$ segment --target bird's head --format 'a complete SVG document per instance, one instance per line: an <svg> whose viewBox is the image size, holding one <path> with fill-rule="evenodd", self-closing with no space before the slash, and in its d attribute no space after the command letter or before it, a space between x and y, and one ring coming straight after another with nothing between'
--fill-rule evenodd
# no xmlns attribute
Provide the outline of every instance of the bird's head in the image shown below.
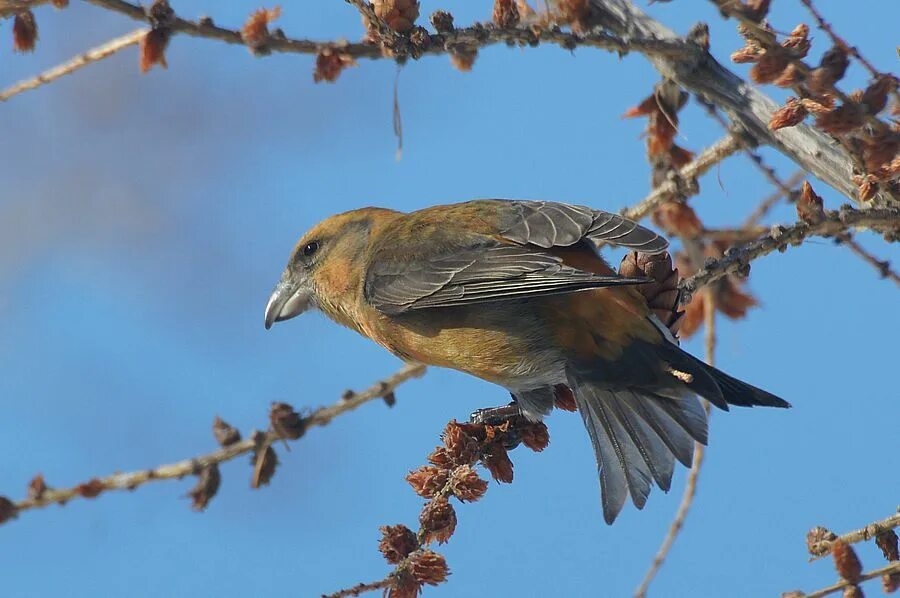
<svg viewBox="0 0 900 598"><path fill-rule="evenodd" d="M274 323L295 317L311 308L319 308L335 318L356 298L353 292L361 289L365 270L364 266L372 232L397 212L376 208L364 208L329 217L315 226L301 237L291 254L287 264L267 303L265 310L265 326L268 330Z"/></svg>

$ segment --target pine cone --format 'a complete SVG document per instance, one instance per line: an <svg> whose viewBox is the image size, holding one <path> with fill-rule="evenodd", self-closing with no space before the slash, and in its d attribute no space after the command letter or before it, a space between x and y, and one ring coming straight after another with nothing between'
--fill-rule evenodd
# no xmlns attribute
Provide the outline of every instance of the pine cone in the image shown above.
<svg viewBox="0 0 900 598"><path fill-rule="evenodd" d="M635 287L646 298L648 306L661 322L669 328L673 335L677 335L684 313L679 309L680 293L678 286L679 279L678 270L673 267L670 255L666 253L651 255L631 252L625 256L619 267L619 274L626 277L651 277L655 282L639 285Z"/></svg>

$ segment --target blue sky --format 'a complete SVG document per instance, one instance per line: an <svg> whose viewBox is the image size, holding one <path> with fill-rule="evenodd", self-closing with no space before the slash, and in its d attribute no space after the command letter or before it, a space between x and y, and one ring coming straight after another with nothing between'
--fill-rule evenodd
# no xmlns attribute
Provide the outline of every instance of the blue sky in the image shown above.
<svg viewBox="0 0 900 598"><path fill-rule="evenodd" d="M176 36L168 53L170 68L139 76L135 49L2 105L0 179L0 401L1 494L19 498L37 471L52 485L67 486L98 475L174 461L214 448L209 428L215 414L246 431L265 424L269 403L280 399L301 408L333 403L346 388L361 389L401 366L391 354L314 314L264 331L263 306L297 236L329 214L371 204L405 210L480 197L540 198L580 203L615 211L642 198L650 184L639 123L619 116L648 93L657 76L643 58L586 50L492 48L481 53L471 74L454 71L446 57L429 58L402 68L399 84L404 130L404 156L397 162L390 120L395 64L368 61L344 72L336 85L313 85L311 58L279 55L256 60L241 48ZM754 263L750 287L763 303L745 321L720 323L718 362L723 369L791 400L793 411L743 410L713 414L708 457L691 517L652 589L656 596L757 596L829 585L836 576L828 562L807 563L803 535L816 524L844 532L894 512L900 483L885 471L897 448L896 289L847 251L818 240ZM446 420L507 401L503 390L454 372L434 370L401 388L393 410L375 402L310 433L287 454L270 488L250 490L250 467L243 459L223 466L223 486L205 514L194 514L184 496L194 481L164 483L24 514L0 530L0 594L5 596L192 595L243 596L278 592L312 596L383 576L389 569L376 549L381 524L415 524L421 503L402 478L425 460ZM686 472L679 472L668 496L656 490L642 513L628 506L612 528L603 524L593 457L578 415L557 412L549 419L551 446L541 455L515 450L516 482L491 488L480 503L458 507L458 531L443 551L453 572L448 585L426 590L432 596L511 595L627 596L640 581L680 500ZM5 22L0 76L6 84L137 26L133 21L75 2L66 11L38 10L41 40L34 55L11 55ZM693 204L710 227L740 222L771 189L744 157L735 157L707 175ZM880 68L896 70L895 29L900 7L890 0L855 3L819 0L820 9ZM285 5L280 25L292 36L356 38L362 31L353 7L337 1ZM652 14L682 33L699 19L708 22L721 59L740 45L732 26L705 3L682 0L648 7ZM212 14L222 24L238 26L257 3L175 2L181 16ZM680 144L697 151L722 135L693 103L683 113ZM489 18L490 6L423 3L423 15L447 7L463 23ZM783 31L809 19L797 2L775 2L774 21ZM900 264L899 251L871 235L858 235L864 246ZM764 156L787 178L794 167L765 149ZM816 187L831 208L846 201L819 183ZM883 563L873 547L859 552L869 569ZM813 56L827 48L823 34L814 32ZM793 211L781 207L770 221L790 222ZM866 81L854 66L847 89ZM703 342L691 339L686 347L700 355Z"/></svg>

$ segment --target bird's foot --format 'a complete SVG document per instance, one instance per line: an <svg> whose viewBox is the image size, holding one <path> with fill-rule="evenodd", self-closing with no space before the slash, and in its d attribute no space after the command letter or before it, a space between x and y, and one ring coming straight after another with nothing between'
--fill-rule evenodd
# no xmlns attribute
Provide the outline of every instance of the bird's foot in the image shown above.
<svg viewBox="0 0 900 598"><path fill-rule="evenodd" d="M498 407L479 409L472 413L469 419L470 423L481 425L494 426L499 426L509 422L508 430L503 434L502 443L506 449L511 450L521 443L521 435L517 424L525 421L522 411L517 403L513 402L507 405Z"/></svg>

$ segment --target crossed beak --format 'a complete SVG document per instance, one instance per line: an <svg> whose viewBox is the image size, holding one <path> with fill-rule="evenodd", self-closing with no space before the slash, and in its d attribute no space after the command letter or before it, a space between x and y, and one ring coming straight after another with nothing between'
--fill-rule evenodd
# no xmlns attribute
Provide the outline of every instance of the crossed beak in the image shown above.
<svg viewBox="0 0 900 598"><path fill-rule="evenodd" d="M311 290L305 278L286 269L281 278L274 288L265 308L265 328L269 330L274 323L296 317L308 309L311 297Z"/></svg>

